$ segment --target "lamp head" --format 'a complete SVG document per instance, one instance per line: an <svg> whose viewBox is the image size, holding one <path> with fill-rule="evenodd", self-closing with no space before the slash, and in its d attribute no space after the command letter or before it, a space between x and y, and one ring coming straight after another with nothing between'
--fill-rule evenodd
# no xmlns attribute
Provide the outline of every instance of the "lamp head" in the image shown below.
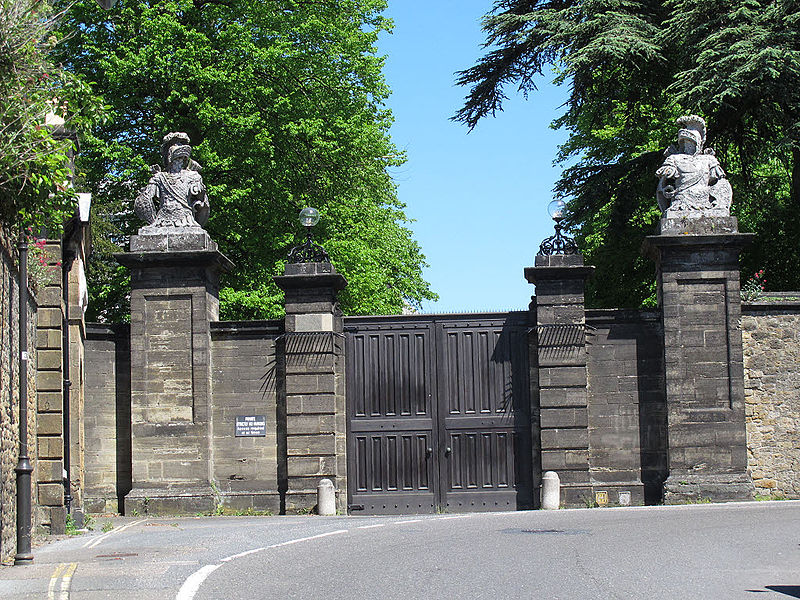
<svg viewBox="0 0 800 600"><path fill-rule="evenodd" d="M309 228L315 226L319 221L320 217L319 212L317 209L310 207L305 207L300 211L299 216L299 220L301 224L305 227Z"/></svg>
<svg viewBox="0 0 800 600"><path fill-rule="evenodd" d="M566 203L562 200L558 199L550 202L548 206L548 212L552 219L558 223L560 221L565 217Z"/></svg>

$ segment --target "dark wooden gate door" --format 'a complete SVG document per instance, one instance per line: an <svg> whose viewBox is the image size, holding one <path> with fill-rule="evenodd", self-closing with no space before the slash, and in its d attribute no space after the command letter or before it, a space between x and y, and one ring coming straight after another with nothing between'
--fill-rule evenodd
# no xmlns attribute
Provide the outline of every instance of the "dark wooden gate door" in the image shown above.
<svg viewBox="0 0 800 600"><path fill-rule="evenodd" d="M373 514L518 509L532 506L532 461L526 312L480 315L353 317L345 319L347 366L348 435L348 484L351 509Z"/></svg>

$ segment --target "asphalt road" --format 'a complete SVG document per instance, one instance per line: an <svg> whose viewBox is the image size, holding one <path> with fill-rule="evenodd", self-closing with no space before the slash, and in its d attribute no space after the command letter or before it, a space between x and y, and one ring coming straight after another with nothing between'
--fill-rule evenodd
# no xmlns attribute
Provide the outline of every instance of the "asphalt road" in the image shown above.
<svg viewBox="0 0 800 600"><path fill-rule="evenodd" d="M110 519L99 519L93 532L36 548L34 566L0 568L0 598L11 600L34 599L194 600L291 598L336 599L488 598L617 599L800 599L800 501L735 504L399 517L222 517L149 519L117 518L106 534L98 529Z"/></svg>

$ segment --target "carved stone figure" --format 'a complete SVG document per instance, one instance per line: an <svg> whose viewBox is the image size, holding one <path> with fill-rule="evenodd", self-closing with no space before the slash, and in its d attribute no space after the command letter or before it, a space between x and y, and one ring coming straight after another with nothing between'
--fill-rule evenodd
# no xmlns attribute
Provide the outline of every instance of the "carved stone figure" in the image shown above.
<svg viewBox="0 0 800 600"><path fill-rule="evenodd" d="M732 189L712 149L703 150L706 134L706 125L704 120L697 115L681 116L677 121L679 128L676 144L672 144L665 152L665 160L656 172L658 178L657 195L658 203L666 218L729 217L732 198Z"/></svg>
<svg viewBox="0 0 800 600"><path fill-rule="evenodd" d="M141 190L135 201L135 213L149 225L138 230L141 235L173 228L194 228L202 230L202 226L207 222L210 208L207 193L200 174L201 166L191 158L190 140L187 134L180 132L166 134L162 143L161 152L166 170L162 171L158 164L152 167L153 175L146 186ZM158 203L157 211L154 203Z"/></svg>

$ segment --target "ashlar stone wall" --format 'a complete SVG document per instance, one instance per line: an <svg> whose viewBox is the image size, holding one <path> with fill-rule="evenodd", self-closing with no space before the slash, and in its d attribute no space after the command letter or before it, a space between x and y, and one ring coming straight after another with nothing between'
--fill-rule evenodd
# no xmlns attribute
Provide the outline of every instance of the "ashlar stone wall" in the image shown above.
<svg viewBox="0 0 800 600"><path fill-rule="evenodd" d="M761 302L745 305L742 318L747 436L748 442L748 467L757 490L757 494L775 497L800 498L800 407L800 301L778 298L772 302ZM784 298L800 298L799 293L783 294Z"/></svg>

